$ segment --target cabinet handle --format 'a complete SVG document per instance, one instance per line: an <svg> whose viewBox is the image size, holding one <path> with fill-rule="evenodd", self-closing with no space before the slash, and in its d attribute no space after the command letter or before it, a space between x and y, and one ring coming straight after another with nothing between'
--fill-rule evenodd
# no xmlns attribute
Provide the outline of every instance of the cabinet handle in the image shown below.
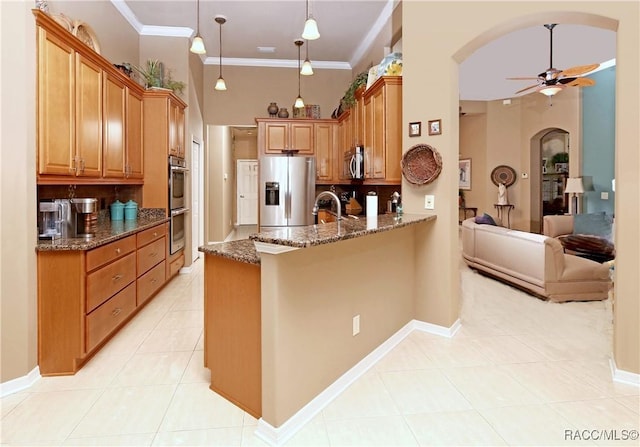
<svg viewBox="0 0 640 447"><path fill-rule="evenodd" d="M76 162L77 164L77 157L73 157L72 160L72 164L68 171L72 172L77 173Z"/></svg>
<svg viewBox="0 0 640 447"><path fill-rule="evenodd" d="M155 284L157 281L156 277L155 279L154 277L150 282L153 284Z"/></svg>
<svg viewBox="0 0 640 447"><path fill-rule="evenodd" d="M124 276L121 274L117 274L112 277L112 281L115 282L121 279Z"/></svg>
<svg viewBox="0 0 640 447"><path fill-rule="evenodd" d="M157 252L153 252L149 254L149 257L153 257L152 258L156 256L157 256L158 253Z"/></svg>
<svg viewBox="0 0 640 447"><path fill-rule="evenodd" d="M121 249L120 248L116 248L115 250L116 254L120 254L121 253Z"/></svg>
<svg viewBox="0 0 640 447"><path fill-rule="evenodd" d="M114 317L118 316L122 311L122 309L121 308L117 308L113 310L111 314Z"/></svg>
<svg viewBox="0 0 640 447"><path fill-rule="evenodd" d="M81 173L84 173L85 167L85 162L83 158L81 158L80 161L80 169Z"/></svg>
<svg viewBox="0 0 640 447"><path fill-rule="evenodd" d="M153 235L155 238L157 236L157 232L154 232Z"/></svg>

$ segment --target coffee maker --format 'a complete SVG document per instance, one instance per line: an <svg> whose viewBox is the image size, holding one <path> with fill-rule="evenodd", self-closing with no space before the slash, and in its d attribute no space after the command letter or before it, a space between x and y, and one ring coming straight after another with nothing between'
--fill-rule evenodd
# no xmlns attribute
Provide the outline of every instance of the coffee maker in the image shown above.
<svg viewBox="0 0 640 447"><path fill-rule="evenodd" d="M74 238L81 238L90 239L94 237L97 223L97 199L93 198L75 198L71 199L55 199L52 201L44 201L39 203L39 239L45 239Z"/></svg>

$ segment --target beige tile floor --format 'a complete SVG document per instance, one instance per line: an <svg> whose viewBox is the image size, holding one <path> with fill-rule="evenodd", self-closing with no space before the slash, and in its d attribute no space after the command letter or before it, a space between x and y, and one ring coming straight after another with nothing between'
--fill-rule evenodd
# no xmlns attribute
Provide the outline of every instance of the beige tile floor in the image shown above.
<svg viewBox="0 0 640 447"><path fill-rule="evenodd" d="M513 445L638 445L638 441L565 440L565 431L615 430L620 438L624 430L639 430L639 388L612 382L609 367L612 333L610 302L554 304L540 300L473 272L461 263L462 328L452 340L420 332L412 333L303 428L287 444L296 446ZM1 399L1 445L144 446L185 445L257 446L266 445L253 434L258 421L208 389L209 373L203 366L202 320L203 304L203 261L197 261L192 273L178 276L118 334L75 376L42 378L29 389Z"/></svg>

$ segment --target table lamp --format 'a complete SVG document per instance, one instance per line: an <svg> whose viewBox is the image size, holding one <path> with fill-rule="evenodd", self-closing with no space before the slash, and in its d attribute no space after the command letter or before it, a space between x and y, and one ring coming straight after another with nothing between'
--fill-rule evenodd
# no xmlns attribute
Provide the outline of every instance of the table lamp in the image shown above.
<svg viewBox="0 0 640 447"><path fill-rule="evenodd" d="M577 210L578 200L578 194L581 194L585 192L581 176L580 177L568 178L567 181L564 193L567 194L572 194L572 205L571 214L578 214Z"/></svg>

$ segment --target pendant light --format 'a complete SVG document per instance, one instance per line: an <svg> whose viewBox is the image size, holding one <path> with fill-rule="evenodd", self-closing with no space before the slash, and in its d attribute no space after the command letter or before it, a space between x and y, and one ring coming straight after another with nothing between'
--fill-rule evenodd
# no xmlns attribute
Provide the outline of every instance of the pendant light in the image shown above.
<svg viewBox="0 0 640 447"><path fill-rule="evenodd" d="M308 40L314 40L319 39L320 35L317 24L313 16L309 14L309 0L306 0L306 19L302 35L302 38Z"/></svg>
<svg viewBox="0 0 640 447"><path fill-rule="evenodd" d="M227 22L225 16L215 16L215 20L219 25L219 38L220 42L219 65L219 78L218 78L214 88L216 90L222 91L227 90L226 84L222 76L222 25Z"/></svg>
<svg viewBox="0 0 640 447"><path fill-rule="evenodd" d="M301 69L300 74L308 76L309 75L313 75L313 69L310 61L308 55L309 42L307 42L306 53L306 57Z"/></svg>
<svg viewBox="0 0 640 447"><path fill-rule="evenodd" d="M197 54L205 54L206 52L205 46L203 40L200 35L199 30L199 0L197 0L197 26L196 35L193 40L192 45L190 49L191 52Z"/></svg>
<svg viewBox="0 0 640 447"><path fill-rule="evenodd" d="M305 107L303 100L300 93L300 57L301 55L300 50L301 52L300 47L303 45L304 41L300 39L299 39L294 42L295 44L298 48L298 96L295 101L294 106L294 108L301 108Z"/></svg>

